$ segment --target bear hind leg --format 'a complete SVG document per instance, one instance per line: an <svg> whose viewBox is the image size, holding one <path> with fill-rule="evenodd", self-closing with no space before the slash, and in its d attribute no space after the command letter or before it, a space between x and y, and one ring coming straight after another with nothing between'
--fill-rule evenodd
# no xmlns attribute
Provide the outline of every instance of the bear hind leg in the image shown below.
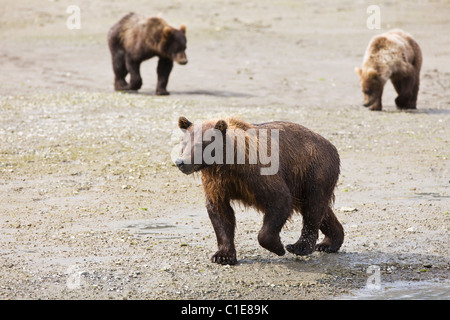
<svg viewBox="0 0 450 320"><path fill-rule="evenodd" d="M288 187L285 186L280 188L276 194L272 194L272 196L265 196L264 199L271 199L271 202L266 201L263 205L264 216L263 221L263 225L258 234L258 243L264 248L280 256L285 255L285 249L280 238L280 233L285 223L292 213L292 199ZM277 199L277 201L273 201L272 199Z"/></svg>
<svg viewBox="0 0 450 320"><path fill-rule="evenodd" d="M279 211L267 211L264 216L263 226L262 227L258 234L258 241L261 246L266 249L282 257L285 253L285 250L280 238L280 232L283 226L290 215L290 210L283 209Z"/></svg>
<svg viewBox="0 0 450 320"><path fill-rule="evenodd" d="M408 76L410 77L396 77L391 80L396 91L398 95L395 100L396 106L400 109L416 109L416 104L418 89L418 82L414 77Z"/></svg>
<svg viewBox="0 0 450 320"><path fill-rule="evenodd" d="M294 254L303 256L313 253L316 247L316 243L318 238L319 227L324 216L328 205L327 204L323 205L323 204L319 202L311 201L312 200L308 201L309 205L305 203L301 207L301 213L303 217L303 226L300 238L296 243L292 244L286 246L286 249L290 252Z"/></svg>
<svg viewBox="0 0 450 320"><path fill-rule="evenodd" d="M124 90L131 90L136 91L140 89L142 85L142 79L140 73L140 61L135 61L129 58L125 59L127 69L130 74L130 82L126 89Z"/></svg>
<svg viewBox="0 0 450 320"><path fill-rule="evenodd" d="M308 255L314 252L316 243L318 236L318 229L304 226L302 230L301 236L297 242L293 244L286 245L286 250L294 254L302 256Z"/></svg>
<svg viewBox="0 0 450 320"><path fill-rule="evenodd" d="M417 75L416 78L413 79L414 81L412 88L412 91L408 106L409 109L416 109L417 107L417 100L419 88L419 84L420 80L419 79L419 75Z"/></svg>
<svg viewBox="0 0 450 320"><path fill-rule="evenodd" d="M126 67L125 58L125 54L123 50L119 50L115 52L114 51L112 62L113 66L113 70L115 75L114 87L116 91L122 90L126 90L128 88L128 84L125 79L128 73L128 71Z"/></svg>
<svg viewBox="0 0 450 320"><path fill-rule="evenodd" d="M330 207L328 207L324 218L322 222L320 227L320 231L325 235L325 237L322 242L316 245L316 250L325 252L329 253L338 251L342 244L344 239L344 231L342 226L335 215Z"/></svg>

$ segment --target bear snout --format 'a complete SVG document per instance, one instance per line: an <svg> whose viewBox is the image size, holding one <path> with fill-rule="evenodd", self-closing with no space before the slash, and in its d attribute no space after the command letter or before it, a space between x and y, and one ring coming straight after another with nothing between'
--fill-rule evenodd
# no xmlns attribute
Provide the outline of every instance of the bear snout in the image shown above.
<svg viewBox="0 0 450 320"><path fill-rule="evenodd" d="M372 105L376 102L376 98L367 96L365 96L363 101L363 105L364 107L368 107Z"/></svg>
<svg viewBox="0 0 450 320"><path fill-rule="evenodd" d="M185 174L188 174L186 175L193 173L195 168L193 167L195 166L185 163L184 160L181 158L177 158L174 162L178 169Z"/></svg>
<svg viewBox="0 0 450 320"><path fill-rule="evenodd" d="M174 161L175 165L179 168L177 169L180 169L182 172L185 164L183 159L179 158L178 158Z"/></svg>
<svg viewBox="0 0 450 320"><path fill-rule="evenodd" d="M179 158L177 158L174 162L177 167L180 168L184 166L184 162L183 159Z"/></svg>
<svg viewBox="0 0 450 320"><path fill-rule="evenodd" d="M187 56L186 56L185 52L179 52L173 55L173 60L177 63L181 65L186 65L188 62Z"/></svg>
<svg viewBox="0 0 450 320"><path fill-rule="evenodd" d="M178 64L182 65L186 65L188 62L187 57L185 56L183 57L177 57L177 59L175 60Z"/></svg>

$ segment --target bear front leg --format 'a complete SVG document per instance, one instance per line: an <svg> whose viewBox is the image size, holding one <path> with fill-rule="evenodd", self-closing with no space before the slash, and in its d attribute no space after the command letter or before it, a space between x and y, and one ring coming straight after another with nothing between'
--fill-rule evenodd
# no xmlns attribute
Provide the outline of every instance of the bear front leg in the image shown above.
<svg viewBox="0 0 450 320"><path fill-rule="evenodd" d="M378 82L371 85L368 89L364 89L364 101L363 105L364 107L368 107L369 110L374 111L381 111L382 109L382 97L384 86L384 82L383 84L380 80Z"/></svg>
<svg viewBox="0 0 450 320"><path fill-rule="evenodd" d="M373 104L368 107L369 110L374 111L381 111L382 109L382 100L383 88L381 88L381 90L375 100Z"/></svg>
<svg viewBox="0 0 450 320"><path fill-rule="evenodd" d="M171 94L166 90L170 74L173 66L173 62L171 59L160 57L158 63L157 70L157 74L158 78L157 81L156 94L159 95L167 95Z"/></svg>
<svg viewBox="0 0 450 320"><path fill-rule="evenodd" d="M226 265L226 264L233 265L237 263L236 252L234 244L235 220L235 216L234 211L230 205L230 203L225 201L221 203L215 204L207 197L206 205L207 211L215 232L218 246L218 251L212 256L211 261L215 263Z"/></svg>

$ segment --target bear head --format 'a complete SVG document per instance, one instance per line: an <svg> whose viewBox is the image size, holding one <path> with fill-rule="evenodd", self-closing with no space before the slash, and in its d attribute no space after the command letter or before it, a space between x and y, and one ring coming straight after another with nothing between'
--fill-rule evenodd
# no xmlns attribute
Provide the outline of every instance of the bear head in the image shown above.
<svg viewBox="0 0 450 320"><path fill-rule="evenodd" d="M184 117L180 117L178 121L178 127L185 132L182 143L181 156L174 161L179 170L186 174L190 174L201 170L213 164L224 164L226 133L228 125L226 121L222 120L205 122L199 125L195 125Z"/></svg>
<svg viewBox="0 0 450 320"><path fill-rule="evenodd" d="M165 26L162 33L163 37L163 52L171 59L179 64L184 65L188 63L187 57L185 52L186 48L187 41L186 36L186 28L183 24L179 30L169 26Z"/></svg>
<svg viewBox="0 0 450 320"><path fill-rule="evenodd" d="M363 104L366 108L372 106L377 103L380 102L384 86L384 82L382 78L377 71L373 68L365 68L363 69L359 68L355 68L356 73L359 75L362 91L364 96L364 100Z"/></svg>
<svg viewBox="0 0 450 320"><path fill-rule="evenodd" d="M211 120L195 125L183 116L178 119L178 126L184 133L181 154L174 162L177 167L185 174L190 174L211 167L214 172L220 172L226 176L230 174L253 174L259 171L261 175L272 175L277 174L280 167L279 127L267 127L263 128L259 125L253 125L236 118L229 118L225 120Z"/></svg>

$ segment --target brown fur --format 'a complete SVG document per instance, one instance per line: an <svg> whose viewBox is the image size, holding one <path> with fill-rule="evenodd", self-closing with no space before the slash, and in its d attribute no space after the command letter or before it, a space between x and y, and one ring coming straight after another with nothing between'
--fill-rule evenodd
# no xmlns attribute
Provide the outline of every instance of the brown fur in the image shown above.
<svg viewBox="0 0 450 320"><path fill-rule="evenodd" d="M362 69L358 68L355 69L360 78L361 85L364 96L364 106L369 107L370 110L382 110L382 94L385 83L390 79L393 84L398 96L395 100L396 104L399 109L415 109L416 107L420 81L420 71L422 63L422 54L419 46L412 36L400 30L392 30L388 32L374 37L369 44L365 54Z"/></svg>
<svg viewBox="0 0 450 320"><path fill-rule="evenodd" d="M287 219L289 219L294 211L302 213L303 219L303 227L301 236L297 242L286 247L289 252L300 255L311 254L315 249L328 252L336 252L343 242L344 234L342 226L338 221L331 208L334 197L333 193L340 171L339 155L335 147L328 141L319 135L298 124L280 121L253 125L236 119L209 121L203 123L202 131L215 128L229 136L231 129L255 129L257 133L256 138L249 135L244 131L238 134L246 135L247 147L245 164L219 164L201 165L187 164L187 154L195 152L183 147L182 157L175 162L181 171L187 174L201 171L203 188L206 198L206 207L217 237L218 250L212 257L213 262L224 264L233 264L237 263L234 242L235 217L230 202L237 201L249 207L253 207L264 214L263 226L258 235L258 239L261 246L279 255L283 255L285 251L280 239L279 234ZM261 175L259 169L264 166L259 161L255 164L248 164L248 144L257 143L262 129L270 130L279 129L279 171L273 175ZM193 139L194 124L181 116L178 122L180 128L186 130L185 139ZM321 243L316 245L319 229L325 234L325 238ZM208 142L203 141L202 150L207 147ZM268 148L268 155L273 151ZM224 158L226 146L224 142Z"/></svg>
<svg viewBox="0 0 450 320"><path fill-rule="evenodd" d="M140 63L155 56L159 57L157 69L158 80L156 90L156 94L161 95L169 94L166 89L170 73L172 69L174 61L180 64L186 64L187 60L185 52L186 46L186 28L183 24L179 30L171 27L162 18L154 17L150 18L133 13L125 16L109 30L108 37L108 42L112 57L113 70L115 75L114 90L139 90L142 85L142 79L140 73ZM130 74L130 81L128 84L125 79L128 73Z"/></svg>

